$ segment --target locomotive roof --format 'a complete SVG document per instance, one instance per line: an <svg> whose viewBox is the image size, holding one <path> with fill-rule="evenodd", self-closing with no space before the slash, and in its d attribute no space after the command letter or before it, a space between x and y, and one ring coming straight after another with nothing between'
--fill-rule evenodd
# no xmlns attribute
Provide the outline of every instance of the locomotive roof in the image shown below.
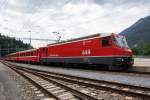
<svg viewBox="0 0 150 100"><path fill-rule="evenodd" d="M96 37L100 36L100 34L93 34L95 35L91 35L82 37L69 40L65 41L66 42L78 40L89 38Z"/></svg>
<svg viewBox="0 0 150 100"><path fill-rule="evenodd" d="M74 41L79 40L90 38L104 36L109 36L113 33L99 33L91 35L78 38L68 40L55 43L49 44L48 45L48 46L61 43L70 42Z"/></svg>

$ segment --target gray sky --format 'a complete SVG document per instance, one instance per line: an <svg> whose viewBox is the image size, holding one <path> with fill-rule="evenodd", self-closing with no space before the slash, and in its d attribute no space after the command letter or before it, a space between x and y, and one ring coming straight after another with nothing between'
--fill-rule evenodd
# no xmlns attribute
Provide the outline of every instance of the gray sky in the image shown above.
<svg viewBox="0 0 150 100"><path fill-rule="evenodd" d="M118 33L125 29L131 25L139 19L150 15L150 0L0 0L0 33L7 35L18 37L29 37L30 35L28 31L30 30L32 34L31 36L35 38L42 38L57 39L57 37L51 32L57 31L61 33L62 35L62 39L68 39L98 33ZM36 47L43 46L47 44L45 42L37 41L32 41L32 45ZM27 42L29 41L24 41Z"/></svg>

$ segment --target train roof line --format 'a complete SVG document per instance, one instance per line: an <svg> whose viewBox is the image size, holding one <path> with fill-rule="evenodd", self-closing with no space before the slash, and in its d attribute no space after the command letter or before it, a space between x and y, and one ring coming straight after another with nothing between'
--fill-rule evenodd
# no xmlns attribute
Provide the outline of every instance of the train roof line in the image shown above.
<svg viewBox="0 0 150 100"><path fill-rule="evenodd" d="M62 43L71 42L75 41L80 40L91 38L103 36L108 36L112 34L113 33L98 33L96 34L90 35L78 38L68 40L55 43L49 44L47 46L58 44Z"/></svg>
<svg viewBox="0 0 150 100"><path fill-rule="evenodd" d="M25 50L16 52L17 53L21 53L33 51L38 49L27 49L29 50Z"/></svg>
<svg viewBox="0 0 150 100"><path fill-rule="evenodd" d="M115 33L99 33L91 35L90 35L78 38L68 40L55 43L49 44L46 46L41 47L33 49L31 49L20 51L13 53L7 55L17 54L15 53L21 53L28 52L36 50L40 48L44 48L48 46L54 45L57 44L55 45L60 44L61 44L69 42L73 42L76 41L90 38L98 37L102 36L101 37L109 36Z"/></svg>

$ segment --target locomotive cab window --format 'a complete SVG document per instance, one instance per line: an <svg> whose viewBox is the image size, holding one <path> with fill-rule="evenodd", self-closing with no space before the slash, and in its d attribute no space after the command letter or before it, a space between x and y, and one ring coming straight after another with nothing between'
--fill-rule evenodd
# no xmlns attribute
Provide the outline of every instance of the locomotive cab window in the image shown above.
<svg viewBox="0 0 150 100"><path fill-rule="evenodd" d="M106 37L102 38L102 47L105 47L110 46L110 37Z"/></svg>

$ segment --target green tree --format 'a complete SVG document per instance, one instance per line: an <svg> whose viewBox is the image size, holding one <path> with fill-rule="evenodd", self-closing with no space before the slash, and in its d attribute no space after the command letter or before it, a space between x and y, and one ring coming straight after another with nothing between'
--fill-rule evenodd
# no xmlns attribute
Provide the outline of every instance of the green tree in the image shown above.
<svg viewBox="0 0 150 100"><path fill-rule="evenodd" d="M4 56L10 53L11 53L24 50L30 49L34 48L32 46L26 43L24 43L20 40L15 40L17 39L6 36L0 34L0 56Z"/></svg>
<svg viewBox="0 0 150 100"><path fill-rule="evenodd" d="M150 43L146 42L148 43L141 41L139 42L138 43L135 48L134 46L132 49L134 55L150 55Z"/></svg>

